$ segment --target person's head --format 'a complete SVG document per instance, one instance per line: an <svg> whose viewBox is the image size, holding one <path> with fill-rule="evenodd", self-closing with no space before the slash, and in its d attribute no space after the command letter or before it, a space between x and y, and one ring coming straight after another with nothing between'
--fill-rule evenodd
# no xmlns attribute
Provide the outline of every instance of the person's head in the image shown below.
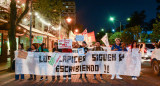
<svg viewBox="0 0 160 86"><path fill-rule="evenodd" d="M58 43L56 41L54 44L54 48L57 48L58 47Z"/></svg>
<svg viewBox="0 0 160 86"><path fill-rule="evenodd" d="M41 48L42 53L44 51L42 50L46 48L46 47L45 43L42 43Z"/></svg>
<svg viewBox="0 0 160 86"><path fill-rule="evenodd" d="M87 44L84 40L82 43L82 47L86 47Z"/></svg>
<svg viewBox="0 0 160 86"><path fill-rule="evenodd" d="M96 43L96 47L100 47L100 41L97 41Z"/></svg>
<svg viewBox="0 0 160 86"><path fill-rule="evenodd" d="M131 48L137 48L138 45L136 41L133 41L131 45Z"/></svg>
<svg viewBox="0 0 160 86"><path fill-rule="evenodd" d="M115 41L116 45L120 45L121 41L121 39L120 38L116 38Z"/></svg>
<svg viewBox="0 0 160 86"><path fill-rule="evenodd" d="M23 44L24 43L20 43L18 46L19 51L20 50L24 49Z"/></svg>
<svg viewBox="0 0 160 86"><path fill-rule="evenodd" d="M37 48L36 44L32 44L31 47L32 50L38 49Z"/></svg>

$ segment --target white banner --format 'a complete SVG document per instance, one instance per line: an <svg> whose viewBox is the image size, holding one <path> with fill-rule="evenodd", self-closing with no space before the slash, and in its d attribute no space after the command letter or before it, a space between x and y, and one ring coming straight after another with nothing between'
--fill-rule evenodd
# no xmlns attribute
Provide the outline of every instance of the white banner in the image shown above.
<svg viewBox="0 0 160 86"><path fill-rule="evenodd" d="M139 59L134 58L130 53L121 51L112 51L108 52L104 51L91 51L87 53L87 54L83 56L79 56L78 53L52 53L34 52L28 52L28 55L26 59L19 58L17 57L18 53L16 50L15 54L16 58L16 71L15 69L16 74L27 74L46 75L61 75L76 74L80 74L84 73L89 74L117 74L121 75L138 76L140 75L141 65L141 60ZM136 58L140 58L140 54L139 56Z"/></svg>

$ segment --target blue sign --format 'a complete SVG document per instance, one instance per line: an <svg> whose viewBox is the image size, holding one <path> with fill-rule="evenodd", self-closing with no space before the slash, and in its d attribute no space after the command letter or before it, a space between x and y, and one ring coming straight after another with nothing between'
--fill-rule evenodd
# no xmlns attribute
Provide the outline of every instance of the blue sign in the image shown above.
<svg viewBox="0 0 160 86"><path fill-rule="evenodd" d="M76 35L76 41L84 41L84 36L82 35Z"/></svg>

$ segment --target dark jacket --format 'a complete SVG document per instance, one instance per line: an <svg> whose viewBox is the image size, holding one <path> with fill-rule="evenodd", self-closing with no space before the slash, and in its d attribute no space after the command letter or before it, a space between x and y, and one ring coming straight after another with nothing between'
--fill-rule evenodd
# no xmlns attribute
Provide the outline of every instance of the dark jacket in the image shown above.
<svg viewBox="0 0 160 86"><path fill-rule="evenodd" d="M94 51L103 51L105 50L101 47L95 47L91 50Z"/></svg>
<svg viewBox="0 0 160 86"><path fill-rule="evenodd" d="M59 51L57 52L62 52L62 49L54 48L53 47L52 52Z"/></svg>

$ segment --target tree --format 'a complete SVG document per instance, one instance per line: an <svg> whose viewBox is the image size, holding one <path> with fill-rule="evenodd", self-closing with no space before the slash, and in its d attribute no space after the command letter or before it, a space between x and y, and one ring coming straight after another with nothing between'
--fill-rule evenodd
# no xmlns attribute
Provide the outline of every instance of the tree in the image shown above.
<svg viewBox="0 0 160 86"><path fill-rule="evenodd" d="M109 42L110 44L114 44L115 42L116 37L117 38L121 38L121 33L119 32L115 32L114 34L109 37Z"/></svg>
<svg viewBox="0 0 160 86"><path fill-rule="evenodd" d="M9 25L10 23L10 28L8 32L10 45L10 51L11 61L11 65L12 67L12 62L14 58L15 55L14 52L16 49L16 37L15 39L16 29L17 25L19 24L21 20L27 13L29 9L29 5L28 7L29 3L29 0L26 0L25 10L23 12L20 16L17 16L17 15L16 0L11 0L10 7L10 18Z"/></svg>
<svg viewBox="0 0 160 86"><path fill-rule="evenodd" d="M52 24L59 24L60 20L60 15L61 17L63 13L62 13L64 9L64 7L62 1L63 0L37 0L38 3L35 3L34 6L34 10L38 12L38 13L42 13L40 14L45 17L43 18L49 21L51 21Z"/></svg>
<svg viewBox="0 0 160 86"><path fill-rule="evenodd" d="M131 27L124 30L121 37L123 42L128 43L128 44L135 40L135 41L139 41L137 40L140 39L141 31L142 33L142 28L139 26L133 26L135 27Z"/></svg>
<svg viewBox="0 0 160 86"><path fill-rule="evenodd" d="M140 25L142 27L143 27L145 18L146 18L145 11L144 10L140 12L136 11L132 14L130 18L131 18L131 19L126 26L126 28L132 27Z"/></svg>
<svg viewBox="0 0 160 86"><path fill-rule="evenodd" d="M160 26L160 22L155 23L157 24L153 24L153 33L151 35L151 41L153 42L157 42L160 38L160 28L159 30Z"/></svg>

